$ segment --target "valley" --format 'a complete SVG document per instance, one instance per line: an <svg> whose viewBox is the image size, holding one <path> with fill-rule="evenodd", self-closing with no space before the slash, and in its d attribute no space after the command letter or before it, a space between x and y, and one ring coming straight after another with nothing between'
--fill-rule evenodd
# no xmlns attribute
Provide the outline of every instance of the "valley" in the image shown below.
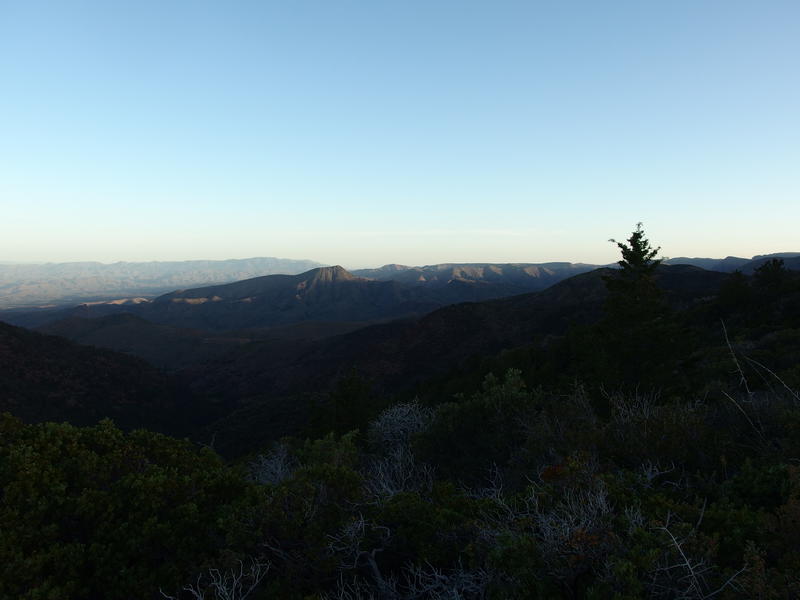
<svg viewBox="0 0 800 600"><path fill-rule="evenodd" d="M653 503L666 496L690 519L697 519L697 501L684 498L700 485L688 469L708 474L723 451L734 482L743 477L778 477L790 490L794 480L781 464L795 452L800 346L800 282L795 255L741 261L703 259L643 263L632 270L554 262L546 265L442 265L349 272L337 266L172 291L150 299L85 302L77 306L3 313L32 329L0 323L0 429L0 453L20 448L64 443L123 473L137 463L117 462L107 452L146 456L145 464L162 465L178 459L192 490L202 489L239 520L266 509L256 536L270 540L269 560L278 565L274 589L337 587L334 575L305 544L319 544L366 510L380 526L420 533L422 514L404 526L394 508L434 514L444 528L458 527L486 569L516 577L537 575L551 598L573 574L546 575L539 568L491 564L495 543L482 541L482 528L495 526L496 510L510 511L505 531L519 540L539 541L550 514L577 492L590 503L613 501L591 525L594 535L613 535L600 556L624 557L633 539L615 524L636 481L666 481L635 493ZM333 518L305 541L298 542L308 494ZM414 541L377 541L392 559L428 551ZM220 462L202 467L243 495L234 501L193 470L209 457ZM299 584L290 567L325 571L322 583ZM775 500L759 500L763 510L791 510L793 496L784 494ZM719 563L731 569L747 558L727 545ZM310 490L337 489L351 481L345 504ZM677 468L693 482L672 493L668 474ZM658 536L647 542L654 556L673 556ZM792 544L778 536L767 547L793 556ZM769 475L748 471L753 456L771 465ZM543 560L552 565L566 559L558 548L546 548ZM543 509L509 504L534 493ZM447 557L448 541L432 533L428 542ZM720 536L719 523L710 517L698 532ZM152 465L134 476L160 487ZM711 514L727 506L712 487ZM671 467L638 475L649 460ZM251 542L231 542L236 551L255 552ZM780 446L751 450L758 440ZM76 473L77 466L64 465L57 473ZM562 563L592 570L593 563ZM282 496L259 498L260 489ZM685 451L700 439L697 453Z"/></svg>

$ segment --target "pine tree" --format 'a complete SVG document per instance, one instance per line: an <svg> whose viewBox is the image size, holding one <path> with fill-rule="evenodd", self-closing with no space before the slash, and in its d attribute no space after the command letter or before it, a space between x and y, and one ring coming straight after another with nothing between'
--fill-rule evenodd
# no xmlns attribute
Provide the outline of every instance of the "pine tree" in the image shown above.
<svg viewBox="0 0 800 600"><path fill-rule="evenodd" d="M607 308L608 316L620 318L625 321L640 321L653 318L661 314L665 308L661 291L656 284L653 276L662 259L656 258L660 248L652 248L640 221L626 243L609 240L618 246L622 254L622 260L618 261L621 270L609 276L603 277L609 292Z"/></svg>
<svg viewBox="0 0 800 600"><path fill-rule="evenodd" d="M606 376L629 384L652 384L672 374L678 350L680 336L669 316L669 310L662 291L655 281L656 270L662 260L656 258L661 247L653 248L646 236L641 223L637 223L636 228L625 242L610 241L618 246L622 254L622 260L617 261L621 268L604 278L609 293L605 307L606 315L599 325L600 335L599 348L603 348Z"/></svg>
<svg viewBox="0 0 800 600"><path fill-rule="evenodd" d="M643 224L639 222L629 238L627 240L628 244L611 239L609 241L616 244L620 248L622 255L622 260L617 262L623 270L623 273L630 276L639 277L645 276L653 273L656 268L663 260L655 258L660 250L660 247L653 249L650 245L649 241L645 236L643 229Z"/></svg>
<svg viewBox="0 0 800 600"><path fill-rule="evenodd" d="M757 268L754 273L754 279L757 287L768 294L777 295L782 289L790 278L790 273L786 268L783 258L773 258Z"/></svg>

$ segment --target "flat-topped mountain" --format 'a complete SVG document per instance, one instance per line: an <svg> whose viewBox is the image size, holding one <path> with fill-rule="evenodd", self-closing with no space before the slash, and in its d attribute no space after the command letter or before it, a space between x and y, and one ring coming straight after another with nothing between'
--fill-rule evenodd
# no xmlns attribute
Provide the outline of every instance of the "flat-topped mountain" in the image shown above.
<svg viewBox="0 0 800 600"><path fill-rule="evenodd" d="M563 263L547 265L437 265L425 267L386 266L376 278L359 277L339 266L317 268L298 275L269 275L226 284L172 291L153 300L138 298L86 303L67 310L42 310L24 313L4 313L0 318L50 334L61 335L77 342L134 354L162 367L176 369L212 359L248 342L263 341L282 346L326 338L372 324L398 318L420 316L445 305L468 301L481 301L516 295L540 288L553 278L584 267ZM392 272L397 273L399 281L385 276Z"/></svg>
<svg viewBox="0 0 800 600"><path fill-rule="evenodd" d="M367 379L378 383L386 394L406 391L475 357L485 356L526 344L540 336L560 336L573 325L592 323L601 317L607 292L603 276L613 273L612 269L599 269L572 277L542 291L482 302L446 306L419 318L399 320L367 327L309 344L289 346L267 342L245 345L216 361L188 371L187 378L203 393L232 402L241 402L248 415L245 420L261 432L275 428L271 415L278 410L286 422L301 423L308 417L294 398L296 394L325 391L338 377L355 370ZM658 267L657 282L665 291L668 302L675 307L688 306L698 298L714 295L728 275L687 265L665 266ZM229 434L220 433L220 443L227 443ZM242 424L239 416L230 421Z"/></svg>
<svg viewBox="0 0 800 600"><path fill-rule="evenodd" d="M146 358L158 365L183 370L182 377L193 385L193 397L210 398L236 412L228 420L238 428L251 423L253 436L284 435L307 417L297 398L308 392L324 392L338 377L354 368L366 378L378 382L385 393L400 393L480 357L519 347L538 339L557 338L574 325L594 322L601 317L607 290L603 277L614 271L601 268L566 279L542 291L481 302L465 302L430 311L404 312L421 305L438 287L360 278L340 267L327 267L292 276L265 276L231 284L176 291L148 303L81 306L82 311L118 311L88 319L76 315L49 326L46 331L86 343L122 350ZM728 275L687 265L661 265L655 276L674 309L686 308L703 298L713 297ZM488 289L490 284L450 281L439 289ZM363 317L368 314L385 315L394 313L408 318L370 325ZM227 444L237 436L221 422L219 442ZM215 331L206 326L186 326L206 322L226 325ZM357 314L361 322L334 321ZM249 329L233 325L251 323ZM90 357L80 364L94 364Z"/></svg>
<svg viewBox="0 0 800 600"><path fill-rule="evenodd" d="M416 378L423 379L474 354L486 354L523 343L540 334L561 334L574 324L594 321L601 315L607 291L603 277L613 272L609 269L598 269L565 280L543 291L475 303L464 303L443 307L420 318L375 325L321 341L312 349L304 348L296 355L275 353L269 344L258 344L243 348L236 359L226 358L226 377L241 367L244 380L255 382L254 389L264 390L273 385L275 392L282 393L318 377L320 384L355 365L365 375L383 381L389 388L408 386ZM657 281L672 306L680 307L696 298L714 294L727 275L686 265L664 266L657 271Z"/></svg>
<svg viewBox="0 0 800 600"><path fill-rule="evenodd" d="M299 298L328 284L335 284L343 282L366 282L367 280L353 275L340 266L316 268L298 275L274 275L252 278L227 284L180 290L165 294L155 299L153 304L174 303L201 304L208 301L214 302L225 301L240 301L245 302L262 301L274 294L280 295L289 290L295 292L294 297Z"/></svg>
<svg viewBox="0 0 800 600"><path fill-rule="evenodd" d="M173 291L149 301L143 298L86 303L68 310L30 312L19 314L5 313L2 317L15 324L36 328L66 318L96 318L126 312L158 324L216 331L267 328L310 321L321 322L373 322L424 314L445 305L468 301L481 301L539 290L565 278L591 269L590 265L573 265L569 263L549 263L545 265L520 264L508 265L479 264L414 267L391 265L375 270L350 272L339 266L316 268L297 275L268 275L230 283Z"/></svg>
<svg viewBox="0 0 800 600"><path fill-rule="evenodd" d="M270 275L223 285L176 291L159 297L139 310L140 316L157 323L214 330L223 330L270 327L305 321L360 321L379 320L427 312L442 304L418 290L390 281L374 281L355 276L339 266L314 269L298 275Z"/></svg>
<svg viewBox="0 0 800 600"><path fill-rule="evenodd" d="M481 263L447 263L415 267L393 264L374 269L363 269L352 271L356 275L378 280L392 280L421 285L445 285L454 281L502 284L519 289L517 293L521 293L543 289L568 277L597 268L600 265L578 264L564 262L553 262L549 263L511 263L503 264Z"/></svg>

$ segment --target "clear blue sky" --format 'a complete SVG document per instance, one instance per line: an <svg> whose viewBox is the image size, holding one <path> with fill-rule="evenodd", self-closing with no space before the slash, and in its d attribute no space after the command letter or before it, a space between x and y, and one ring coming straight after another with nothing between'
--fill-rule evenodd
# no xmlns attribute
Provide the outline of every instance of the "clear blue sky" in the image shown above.
<svg viewBox="0 0 800 600"><path fill-rule="evenodd" d="M281 256L361 267L393 262L420 264L450 261L611 261L616 253L608 237L625 238L638 220L666 255L725 256L800 249L800 1L784 1L443 1L77 1L0 0L0 261L139 260Z"/></svg>

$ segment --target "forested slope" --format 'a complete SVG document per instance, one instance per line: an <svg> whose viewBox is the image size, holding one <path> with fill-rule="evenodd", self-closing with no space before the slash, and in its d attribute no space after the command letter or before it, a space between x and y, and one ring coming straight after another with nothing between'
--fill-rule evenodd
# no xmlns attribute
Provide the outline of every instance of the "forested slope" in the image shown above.
<svg viewBox="0 0 800 600"><path fill-rule="evenodd" d="M254 452L226 466L211 450L146 432L122 433L108 423L88 428L49 424L26 425L6 415L0 422L0 518L10 526L0 529L0 598L327 598L331 599L642 598L794 598L800 596L800 357L800 277L772 260L749 277L733 273L706 290L690 272L673 293L658 280L660 268L642 234L629 238L622 270L600 273L591 312L556 331L544 327L519 345L465 363L445 377L419 386L420 399L387 396L355 371L333 383L331 393L321 392L301 435L263 442Z"/></svg>

